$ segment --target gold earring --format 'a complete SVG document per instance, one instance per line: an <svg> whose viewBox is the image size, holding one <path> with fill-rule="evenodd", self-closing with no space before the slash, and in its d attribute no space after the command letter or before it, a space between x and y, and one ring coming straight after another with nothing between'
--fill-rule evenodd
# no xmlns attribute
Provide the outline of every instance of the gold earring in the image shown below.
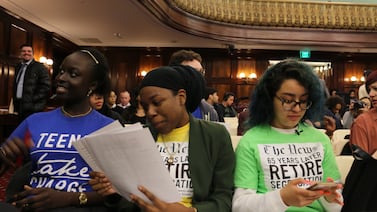
<svg viewBox="0 0 377 212"><path fill-rule="evenodd" d="M87 94L87 96L90 96L92 94L93 90L91 89L90 89Z"/></svg>

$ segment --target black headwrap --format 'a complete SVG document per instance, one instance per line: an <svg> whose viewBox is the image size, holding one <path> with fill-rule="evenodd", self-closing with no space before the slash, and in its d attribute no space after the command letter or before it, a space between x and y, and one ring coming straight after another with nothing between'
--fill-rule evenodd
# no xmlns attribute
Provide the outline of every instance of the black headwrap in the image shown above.
<svg viewBox="0 0 377 212"><path fill-rule="evenodd" d="M205 81L203 76L196 70L189 66L164 66L155 69L151 71L145 76L140 85L140 89L147 86L155 86L172 90L177 91L180 89L185 89L187 97L186 102L186 107L189 112L193 112L198 106L201 100L204 96Z"/></svg>

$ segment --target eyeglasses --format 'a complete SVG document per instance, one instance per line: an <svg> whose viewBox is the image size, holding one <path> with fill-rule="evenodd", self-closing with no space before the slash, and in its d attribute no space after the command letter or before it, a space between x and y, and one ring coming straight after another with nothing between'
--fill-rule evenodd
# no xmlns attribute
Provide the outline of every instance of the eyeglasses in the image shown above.
<svg viewBox="0 0 377 212"><path fill-rule="evenodd" d="M305 110L309 109L312 104L312 102L307 100L301 101L299 101L289 100L282 97L274 96L281 101L282 105L284 110L289 111L296 107L298 104L301 110Z"/></svg>
<svg viewBox="0 0 377 212"><path fill-rule="evenodd" d="M99 64L99 62L91 52L87 50L79 50L82 52L86 53L93 59L96 64Z"/></svg>

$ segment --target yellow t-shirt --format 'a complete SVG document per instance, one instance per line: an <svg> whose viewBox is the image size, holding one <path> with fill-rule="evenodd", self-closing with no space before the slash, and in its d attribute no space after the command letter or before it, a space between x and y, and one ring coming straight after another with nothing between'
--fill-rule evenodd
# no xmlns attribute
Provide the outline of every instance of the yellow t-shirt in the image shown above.
<svg viewBox="0 0 377 212"><path fill-rule="evenodd" d="M188 157L189 135L189 127L190 127L189 123L184 126L180 128L176 128L169 133L164 135L159 134L157 140L157 146L160 153L163 161L171 176L182 198L181 203L187 207L192 207L192 201L193 191L190 173Z"/></svg>

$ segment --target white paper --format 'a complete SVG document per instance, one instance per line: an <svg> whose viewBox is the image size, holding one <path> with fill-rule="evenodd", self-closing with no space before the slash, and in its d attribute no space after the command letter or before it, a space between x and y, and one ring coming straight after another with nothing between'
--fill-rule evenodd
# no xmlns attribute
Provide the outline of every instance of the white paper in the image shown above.
<svg viewBox="0 0 377 212"><path fill-rule="evenodd" d="M181 201L181 198L166 168L163 164L161 156L157 149L155 142L148 128L144 128L140 124L130 126L120 129L117 127L109 127L105 130L97 131L93 134L86 136L78 141L74 142L74 146L80 154L93 170L104 172L119 194L128 199L131 193L140 197L145 201L150 202L148 198L137 189L137 186L142 185L154 194L158 198L169 203Z"/></svg>

